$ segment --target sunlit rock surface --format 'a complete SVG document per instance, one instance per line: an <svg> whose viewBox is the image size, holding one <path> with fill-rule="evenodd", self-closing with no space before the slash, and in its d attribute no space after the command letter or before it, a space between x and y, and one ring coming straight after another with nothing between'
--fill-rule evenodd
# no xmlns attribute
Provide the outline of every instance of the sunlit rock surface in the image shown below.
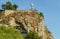
<svg viewBox="0 0 60 39"><path fill-rule="evenodd" d="M13 27L17 28L16 27L23 33L24 33L32 31L35 31L39 34L38 35L43 37L43 39L53 39L51 32L45 27L44 22L44 17L43 17L41 13L40 15L40 12L29 10L16 10L18 11L10 10L3 10L5 11L0 11L1 14L0 19L0 24L4 24L9 25L12 27Z"/></svg>

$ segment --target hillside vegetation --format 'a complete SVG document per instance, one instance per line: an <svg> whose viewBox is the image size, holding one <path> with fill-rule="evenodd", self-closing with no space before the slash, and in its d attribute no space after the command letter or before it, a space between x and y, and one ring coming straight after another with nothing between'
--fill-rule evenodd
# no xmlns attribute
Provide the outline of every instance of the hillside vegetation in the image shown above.
<svg viewBox="0 0 60 39"><path fill-rule="evenodd" d="M5 27L7 26L3 25L1 26L0 27L0 39L23 39L23 38L21 34L18 30L15 29L10 27Z"/></svg>
<svg viewBox="0 0 60 39"><path fill-rule="evenodd" d="M37 33L33 31L30 32L23 36L18 30L11 27L9 27L5 25L0 25L0 39L41 39L43 38L39 37Z"/></svg>

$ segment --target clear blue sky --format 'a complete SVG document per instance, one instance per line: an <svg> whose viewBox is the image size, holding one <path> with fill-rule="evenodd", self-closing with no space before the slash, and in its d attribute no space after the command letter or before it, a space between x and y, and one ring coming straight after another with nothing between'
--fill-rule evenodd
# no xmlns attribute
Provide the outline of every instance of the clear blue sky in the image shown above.
<svg viewBox="0 0 60 39"><path fill-rule="evenodd" d="M25 10L30 9L30 4L33 3L35 8L36 9L40 11L41 12L43 12L44 16L45 20L44 18L45 24L49 29L51 31L54 38L55 39L60 39L60 0L0 0L0 10L1 8L2 3L6 3L7 1L11 1L14 5L14 3L19 5L19 6L18 10L25 9L23 10L27 9Z"/></svg>

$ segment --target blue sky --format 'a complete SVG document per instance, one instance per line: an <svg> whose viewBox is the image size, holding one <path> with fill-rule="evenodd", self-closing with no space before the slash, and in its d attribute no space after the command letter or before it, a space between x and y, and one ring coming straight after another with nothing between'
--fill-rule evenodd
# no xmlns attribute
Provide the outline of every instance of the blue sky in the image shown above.
<svg viewBox="0 0 60 39"><path fill-rule="evenodd" d="M0 8L1 10L1 6L2 4L7 2L8 1L12 2L14 4L18 4L19 6L18 10L27 10L31 8L30 6L32 2L34 4L34 8L41 12L43 12L44 16L45 20L44 18L45 24L52 33L52 34L54 38L55 39L60 39L60 16L59 18L60 14L60 0L0 0Z"/></svg>

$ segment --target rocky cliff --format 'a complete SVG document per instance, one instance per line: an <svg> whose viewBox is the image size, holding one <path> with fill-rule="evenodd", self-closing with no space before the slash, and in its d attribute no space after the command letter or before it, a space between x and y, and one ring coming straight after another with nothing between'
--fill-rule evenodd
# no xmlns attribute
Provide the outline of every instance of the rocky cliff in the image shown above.
<svg viewBox="0 0 60 39"><path fill-rule="evenodd" d="M0 17L0 24L4 24L9 25L12 27L19 29L22 33L24 33L32 31L36 31L38 34L38 35L43 37L43 39L53 39L53 38L50 31L45 27L44 22L44 18L42 14L42 13L36 11L28 10L16 10L18 11L10 10L4 10L6 11L1 11L0 13L2 13L2 15Z"/></svg>

